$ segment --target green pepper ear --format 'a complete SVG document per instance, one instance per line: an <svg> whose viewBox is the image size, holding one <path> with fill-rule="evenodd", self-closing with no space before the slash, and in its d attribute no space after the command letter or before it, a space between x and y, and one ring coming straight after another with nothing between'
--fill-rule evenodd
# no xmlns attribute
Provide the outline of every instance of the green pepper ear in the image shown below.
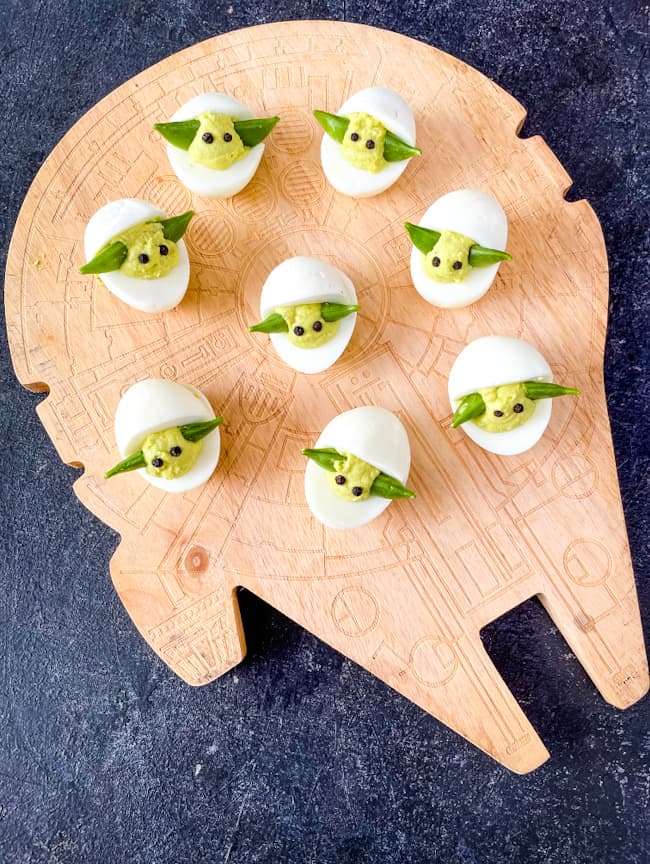
<svg viewBox="0 0 650 864"><path fill-rule="evenodd" d="M421 155L421 149L417 147L410 145L396 136L391 131L387 131L384 139L383 158L388 162L392 162L403 161L412 157Z"/></svg>
<svg viewBox="0 0 650 864"><path fill-rule="evenodd" d="M432 250L441 237L441 233L437 231L419 226L409 222L403 223L408 232L414 246L421 252L426 255Z"/></svg>
<svg viewBox="0 0 650 864"><path fill-rule="evenodd" d="M126 458L105 473L104 477L107 479L117 474L126 472L146 467L146 461L142 451L139 451Z"/></svg>
<svg viewBox="0 0 650 864"><path fill-rule="evenodd" d="M545 398L551 398L566 395L579 395L580 391L575 388L569 388L549 382L531 381L526 381L524 384L525 394L529 399L534 400Z"/></svg>
<svg viewBox="0 0 650 864"><path fill-rule="evenodd" d="M188 150L192 143L197 132L200 127L200 121L195 119L189 120L154 124L154 129L160 133L168 142L179 149Z"/></svg>
<svg viewBox="0 0 650 864"><path fill-rule="evenodd" d="M335 466L335 462L344 460L343 455L333 448L326 448L312 449L308 448L301 451L302 455L306 456L311 459L322 468L328 471L332 472L336 470Z"/></svg>
<svg viewBox="0 0 650 864"><path fill-rule="evenodd" d="M512 260L512 256L507 252L489 248L478 245L474 245L470 247L469 256L469 264L473 267L485 267L506 260Z"/></svg>
<svg viewBox="0 0 650 864"><path fill-rule="evenodd" d="M119 269L125 261L128 254L127 246L122 241L116 241L103 249L92 259L80 268L80 273L85 275L92 274L98 274L115 271Z"/></svg>
<svg viewBox="0 0 650 864"><path fill-rule="evenodd" d="M452 428L456 428L460 425L485 413L486 407L482 396L478 393L473 393L463 397L454 414L452 424Z"/></svg>
<svg viewBox="0 0 650 864"><path fill-rule="evenodd" d="M383 473L380 473L375 479L370 489L370 494L393 500L401 498L412 498L416 497L415 492L407 488L397 479Z"/></svg>
<svg viewBox="0 0 650 864"><path fill-rule="evenodd" d="M288 332L288 325L284 318L278 313L274 313L262 321L255 325L249 327L249 332L275 333Z"/></svg>
<svg viewBox="0 0 650 864"><path fill-rule="evenodd" d="M342 143L344 136L349 124L349 119L338 115L318 110L313 111L314 116L326 133L338 143Z"/></svg>
<svg viewBox="0 0 650 864"><path fill-rule="evenodd" d="M189 210L184 213L177 216L161 220L159 222L163 229L163 234L165 238L173 242L178 242L184 234L191 220L195 214L194 210Z"/></svg>
<svg viewBox="0 0 650 864"><path fill-rule="evenodd" d="M197 442L201 440L205 437L225 420L220 416L208 421L197 422L189 424L185 424L179 427L182 437L186 440L192 442Z"/></svg>
<svg viewBox="0 0 650 864"><path fill-rule="evenodd" d="M329 323L335 322L359 310L359 304L350 305L326 302L322 302L321 305L321 316L323 320Z"/></svg>
<svg viewBox="0 0 650 864"><path fill-rule="evenodd" d="M258 118L247 120L238 120L234 121L234 127L242 142L247 147L253 147L260 143L265 139L275 126L279 120L279 115L267 118Z"/></svg>

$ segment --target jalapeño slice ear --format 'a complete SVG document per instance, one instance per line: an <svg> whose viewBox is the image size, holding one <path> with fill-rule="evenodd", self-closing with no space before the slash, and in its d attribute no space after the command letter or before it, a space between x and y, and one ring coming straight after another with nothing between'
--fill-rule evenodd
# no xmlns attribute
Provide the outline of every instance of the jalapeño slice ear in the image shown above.
<svg viewBox="0 0 650 864"><path fill-rule="evenodd" d="M142 451L140 450L120 462L112 468L107 471L104 476L107 479L117 474L126 472L146 467L146 461Z"/></svg>
<svg viewBox="0 0 650 864"><path fill-rule="evenodd" d="M472 393L462 398L454 414L452 422L452 428L456 428L460 425L485 413L486 407L482 396L478 393Z"/></svg>
<svg viewBox="0 0 650 864"><path fill-rule="evenodd" d="M408 144L387 130L384 141L383 159L388 162L402 161L417 155L421 155L421 150ZM326 133L335 141L342 143L346 131L349 124L349 119L344 117L319 110L314 110L313 114Z"/></svg>
<svg viewBox="0 0 650 864"><path fill-rule="evenodd" d="M163 229L163 234L166 239L174 242L178 242L184 234L190 221L195 214L194 210L189 210L184 213L177 216L171 217L164 219L159 222Z"/></svg>
<svg viewBox="0 0 650 864"><path fill-rule="evenodd" d="M184 150L188 150L192 143L200 127L200 122L197 118L189 120L154 124L154 129L160 133L170 144ZM234 127L244 146L254 147L266 138L279 120L278 115L267 118L255 118L248 120L234 120Z"/></svg>
<svg viewBox="0 0 650 864"><path fill-rule="evenodd" d="M565 395L579 395L580 391L575 388L569 388L549 382L529 381L524 382L525 394L529 399L534 400L545 398L552 398Z"/></svg>
<svg viewBox="0 0 650 864"><path fill-rule="evenodd" d="M192 442L196 442L201 440L205 437L224 421L223 417L219 416L209 421L202 421L181 425L179 429L183 438L188 441Z"/></svg>
<svg viewBox="0 0 650 864"><path fill-rule="evenodd" d="M179 149L188 150L200 126L200 121L195 118L190 120L154 124L154 129L160 133L168 142Z"/></svg>
<svg viewBox="0 0 650 864"><path fill-rule="evenodd" d="M426 255L430 252L441 237L441 233L436 231L419 226L409 222L405 222L404 225L408 232L414 246L421 252Z"/></svg>
<svg viewBox="0 0 650 864"><path fill-rule="evenodd" d="M261 322L248 328L250 332L274 333L288 332L288 325L284 318L278 313L273 313Z"/></svg>
<svg viewBox="0 0 650 864"><path fill-rule="evenodd" d="M115 241L103 249L88 262L80 268L80 273L85 275L92 274L99 274L114 271L119 269L125 261L128 254L128 250L126 245L120 241Z"/></svg>

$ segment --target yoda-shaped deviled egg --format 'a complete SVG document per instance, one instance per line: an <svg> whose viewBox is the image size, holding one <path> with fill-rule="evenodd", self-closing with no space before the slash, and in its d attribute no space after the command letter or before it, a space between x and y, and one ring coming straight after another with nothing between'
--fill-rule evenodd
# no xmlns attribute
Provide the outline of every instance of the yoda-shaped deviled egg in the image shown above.
<svg viewBox="0 0 650 864"><path fill-rule="evenodd" d="M331 185L341 193L358 198L377 195L396 182L406 168L410 158L422 152L416 147L415 121L411 109L401 96L390 88L372 87L355 93L342 105L336 115L319 110L313 112L325 132L321 145L321 159L324 172Z"/></svg>
<svg viewBox="0 0 650 864"><path fill-rule="evenodd" d="M406 487L410 466L410 446L405 428L396 416L386 409L374 406L364 406L344 412L332 419L323 430L314 447L301 451L309 459L305 475L305 491L307 502L314 516L326 526L339 529L355 528L367 523L382 513L393 499L415 497L415 493Z"/></svg>
<svg viewBox="0 0 650 864"><path fill-rule="evenodd" d="M98 274L106 288L127 305L144 312L161 312L177 306L183 298L189 284L190 268L187 250L182 237L194 213L190 211L168 219L163 211L147 202L137 199L121 199L106 204L91 217L85 231L84 246L87 263L80 268L81 274Z"/></svg>
<svg viewBox="0 0 650 864"><path fill-rule="evenodd" d="M270 273L263 286L260 299L260 313L262 320L248 329L255 333L268 334L275 349L284 362L297 371L310 374L321 372L330 367L343 353L353 333L358 308L354 286L350 279L340 270L318 259L298 256L283 261Z"/></svg>
<svg viewBox="0 0 650 864"><path fill-rule="evenodd" d="M529 449L539 441L550 420L553 397L579 394L578 389L565 387L552 383L552 371L543 356L530 343L510 337L488 336L473 341L464 348L453 363L448 382L448 393L454 414L452 427L461 426L470 438L485 449L499 455L516 455Z"/></svg>
<svg viewBox="0 0 650 864"><path fill-rule="evenodd" d="M264 151L263 141L278 121L279 117L255 118L246 106L229 96L215 93L204 93L193 98L176 111L169 122L155 124L154 128L168 141L167 153L172 168L181 182L191 191L204 197L217 198L229 197L238 193L250 182L258 167Z"/></svg>
<svg viewBox="0 0 650 864"><path fill-rule="evenodd" d="M220 435L218 427L224 419L216 416L208 400L198 389L165 379L146 379L128 388L118 404L115 416L115 437L122 461L106 472L106 479L134 469L151 484L167 492L186 492L208 481L217 466L220 453Z"/></svg>
<svg viewBox="0 0 650 864"><path fill-rule="evenodd" d="M504 249L508 232L507 218L501 206L490 194L477 190L457 190L441 197L427 210L418 225L407 222L405 226L413 243L410 266L412 279L418 293L431 304L445 308L455 308L469 305L482 297L494 281L500 262L512 258Z"/></svg>

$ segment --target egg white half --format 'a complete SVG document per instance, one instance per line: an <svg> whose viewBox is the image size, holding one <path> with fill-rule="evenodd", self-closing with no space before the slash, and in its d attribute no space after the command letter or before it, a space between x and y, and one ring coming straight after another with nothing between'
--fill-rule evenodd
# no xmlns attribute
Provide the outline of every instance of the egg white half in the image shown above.
<svg viewBox="0 0 650 864"><path fill-rule="evenodd" d="M369 197L379 194L395 183L406 169L409 159L398 162L388 163L381 171L374 173L354 167L341 155L341 145L324 132L321 144L321 159L324 172L331 185L341 193L355 198ZM336 113L341 116L347 116L352 113L365 113L374 117L394 134L413 147L416 142L415 121L411 109L400 94L388 88L372 87L359 91L351 96Z"/></svg>
<svg viewBox="0 0 650 864"><path fill-rule="evenodd" d="M473 341L462 350L452 365L448 382L448 391L451 407L454 412L459 399L476 391L506 384L532 380L549 382L553 381L552 370L542 355L530 343L510 337L486 336ZM542 436L550 420L553 399L536 399L534 415L521 426L508 432L490 433L478 427L470 420L459 427L481 447L498 455L517 455L533 447Z"/></svg>
<svg viewBox="0 0 650 864"><path fill-rule="evenodd" d="M357 304L355 288L348 276L338 269L320 260L303 256L296 256L280 263L269 275L263 286L260 299L260 315L262 320L274 312L277 307L298 305L321 302L329 302L351 305ZM332 339L320 347L307 349L300 348L292 344L285 333L268 334L276 352L287 365L299 372L310 374L322 372L336 362L347 346L354 330L357 314L353 313L338 321L338 330ZM251 334L259 340L264 334Z"/></svg>
<svg viewBox="0 0 650 864"><path fill-rule="evenodd" d="M507 217L500 204L488 193L478 190L458 190L449 193L436 200L426 211L419 224L423 227L438 231L451 230L471 238L479 245L505 251L508 233ZM435 306L446 308L457 308L469 305L482 297L492 285L500 263L480 268L472 268L464 281L457 283L439 283L429 278L423 269L424 255L413 245L410 266L412 279L418 293Z"/></svg>
<svg viewBox="0 0 650 864"><path fill-rule="evenodd" d="M248 150L247 154L225 170L212 169L191 160L187 152L170 144L167 145L167 154L172 168L183 185L196 194L210 198L224 198L234 196L248 184L256 172L263 154L265 146L263 142ZM244 105L226 94L204 93L196 96L179 108L169 120L173 122L193 119L203 112L210 112L226 115L236 120L244 120L253 119L253 113Z"/></svg>
<svg viewBox="0 0 650 864"><path fill-rule="evenodd" d="M121 457L125 458L139 450L147 436L153 433L189 423L213 420L216 415L206 397L196 388L165 379L147 379L137 383L128 389L118 404L115 415L115 438ZM195 464L187 474L171 480L152 476L144 469L138 469L138 473L148 482L165 492L185 492L204 484L216 469L220 454L220 431L218 427L203 439L203 447Z"/></svg>
<svg viewBox="0 0 650 864"><path fill-rule="evenodd" d="M343 413L333 418L326 426L313 446L317 448L332 447L340 451L349 452L403 483L407 484L411 457L408 436L400 420L391 412L377 406L363 406ZM329 486L327 480L328 472L309 459L305 473L305 492L307 503L315 517L328 527L339 529L355 528L368 523L382 513L392 500L371 495L365 501L351 502L340 498Z"/></svg>
<svg viewBox="0 0 650 864"><path fill-rule="evenodd" d="M173 308L181 302L189 284L190 266L186 245L182 239L177 243L179 255L178 263L170 273L157 279L139 279L125 275L118 270L100 274L99 278L108 290L126 304L141 311L155 313ZM146 220L166 216L162 210L145 201L127 198L108 203L98 210L88 222L84 236L84 250L87 261L91 260L108 241L118 233Z"/></svg>

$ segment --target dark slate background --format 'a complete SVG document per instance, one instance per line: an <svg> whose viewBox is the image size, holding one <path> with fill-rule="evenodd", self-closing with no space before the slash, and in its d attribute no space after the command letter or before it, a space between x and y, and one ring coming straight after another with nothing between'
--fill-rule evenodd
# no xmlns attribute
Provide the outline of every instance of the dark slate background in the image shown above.
<svg viewBox="0 0 650 864"><path fill-rule="evenodd" d="M552 759L531 776L513 776L417 708L246 592L240 598L250 652L242 665L208 687L193 690L173 675L140 639L115 594L106 572L117 537L79 505L70 488L77 472L61 463L33 411L40 398L22 389L14 378L0 320L0 435L3 457L0 497L0 621L3 643L0 670L0 862L124 862L150 864L192 862L421 862L574 864L580 862L640 864L649 860L650 751L648 699L623 713L604 703L539 605L532 600L484 631L488 650L552 753ZM272 20L327 17L384 26L428 42L476 66L520 100L530 111L523 135L542 134L575 180L569 198L587 197L602 221L610 256L611 290L606 379L622 492L644 619L650 610L647 506L648 486L648 292L648 7L640 0L517 0L380 0L336 2L192 2L188 0L0 0L0 265L4 271L7 244L22 200L41 162L74 121L113 88L166 55L219 32Z"/></svg>

